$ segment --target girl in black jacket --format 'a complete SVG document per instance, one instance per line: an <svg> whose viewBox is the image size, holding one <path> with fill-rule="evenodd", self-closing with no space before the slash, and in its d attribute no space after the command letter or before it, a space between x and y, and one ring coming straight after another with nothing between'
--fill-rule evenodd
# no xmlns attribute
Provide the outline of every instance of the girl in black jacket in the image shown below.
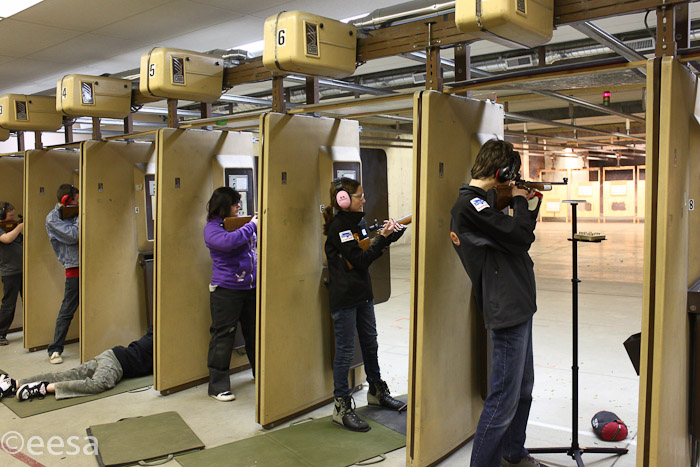
<svg viewBox="0 0 700 467"><path fill-rule="evenodd" d="M357 180L342 178L333 180L330 190L331 203L324 211L324 233L327 237L325 248L329 271L329 286L330 308L334 324L335 343L334 372L334 389L335 405L332 422L353 431L368 431L371 427L355 414L351 388L348 384L348 374L354 351L354 334L357 329L369 386L368 403L394 410L402 410L406 404L391 397L387 385L381 378L377 355L377 336L371 280L368 270L370 264L382 254L383 249L402 235L403 227L392 220L386 221L384 227L365 251L358 242L368 237L367 223L363 218L364 190Z"/></svg>

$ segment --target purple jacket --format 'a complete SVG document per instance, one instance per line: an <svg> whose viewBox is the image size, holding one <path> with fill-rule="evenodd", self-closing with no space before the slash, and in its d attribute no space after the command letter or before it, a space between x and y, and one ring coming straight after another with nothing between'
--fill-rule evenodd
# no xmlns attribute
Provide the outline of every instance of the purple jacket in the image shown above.
<svg viewBox="0 0 700 467"><path fill-rule="evenodd" d="M257 260L257 254L255 249L257 240L255 223L249 222L234 232L228 232L222 227L223 218L214 218L207 223L204 229L204 238L206 246L210 249L210 254L213 264L211 284L229 289L244 290L256 288Z"/></svg>

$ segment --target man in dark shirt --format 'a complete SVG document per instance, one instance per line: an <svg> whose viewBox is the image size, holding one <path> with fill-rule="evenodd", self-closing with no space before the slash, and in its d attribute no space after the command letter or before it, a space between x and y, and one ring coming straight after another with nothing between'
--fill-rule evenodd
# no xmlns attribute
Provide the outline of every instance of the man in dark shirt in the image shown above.
<svg viewBox="0 0 700 467"><path fill-rule="evenodd" d="M75 368L62 372L42 374L22 379L10 385L16 389L16 395L19 401L23 401L44 396L50 393L54 393L57 400L101 393L114 387L122 379L149 375L153 373L153 330L150 326L145 335L139 339L130 343L128 347L118 346L105 351L89 361ZM8 380L8 375L0 375L0 383L4 377Z"/></svg>
<svg viewBox="0 0 700 467"><path fill-rule="evenodd" d="M532 348L532 318L536 310L536 291L533 263L527 252L535 238L534 230L539 209L539 199L533 199L535 193L512 186L511 216L493 207L496 201L486 192L498 185L509 185L520 171L520 157L511 144L500 140L490 140L481 147L471 171L472 181L461 188L458 198L451 212L452 217L450 237L471 280L474 297L493 341L493 348L490 392L484 404L473 443L471 462L472 467L517 466L538 466L543 465L530 456L524 447L527 423L531 404L534 375Z"/></svg>
<svg viewBox="0 0 700 467"><path fill-rule="evenodd" d="M22 291L23 235L22 235L24 224L20 223L7 231L0 227L0 274L2 278L3 290L2 303L0 307L0 345L8 345L7 334L14 318L18 295L21 295ZM15 219L16 211L14 206L8 202L0 202L0 221L11 221Z"/></svg>

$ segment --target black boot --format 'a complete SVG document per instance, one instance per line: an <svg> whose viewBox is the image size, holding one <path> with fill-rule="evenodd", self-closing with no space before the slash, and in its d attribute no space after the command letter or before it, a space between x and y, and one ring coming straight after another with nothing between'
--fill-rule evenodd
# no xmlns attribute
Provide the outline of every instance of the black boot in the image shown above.
<svg viewBox="0 0 700 467"><path fill-rule="evenodd" d="M384 381L380 380L377 382L369 384L369 391L367 395L368 404L398 411L400 412L406 409L407 404L391 397L387 384Z"/></svg>
<svg viewBox="0 0 700 467"><path fill-rule="evenodd" d="M366 422L358 417L354 409L354 401L352 396L348 395L339 398L335 398L335 406L333 414L333 423L352 431L365 432L369 431L371 428Z"/></svg>

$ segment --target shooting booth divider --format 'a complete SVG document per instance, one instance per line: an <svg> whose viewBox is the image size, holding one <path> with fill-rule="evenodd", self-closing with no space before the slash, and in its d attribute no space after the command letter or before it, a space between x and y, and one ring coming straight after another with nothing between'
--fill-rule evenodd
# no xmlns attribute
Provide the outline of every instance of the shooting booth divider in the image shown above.
<svg viewBox="0 0 700 467"><path fill-rule="evenodd" d="M3 198L0 202L9 202L15 207L16 213L24 215L23 202L24 168L24 157L18 156L6 156L0 158L0 187L2 187L2 194ZM18 299L14 317L9 330L11 332L22 330L23 322L23 302L20 296ZM0 281L0 297L3 293L3 287Z"/></svg>
<svg viewBox="0 0 700 467"><path fill-rule="evenodd" d="M687 290L700 277L700 251L697 233L700 229L700 219L694 204L700 197L700 162L696 156L700 151L700 86L697 77L685 66L673 59L664 57L650 60L647 67L647 143L646 178L649 182L646 191L644 284L640 382L639 433L637 448L637 466L691 465L691 446L689 434L689 400L698 395L689 393L689 321L687 311Z"/></svg>
<svg viewBox="0 0 700 467"><path fill-rule="evenodd" d="M24 270L23 287L24 309L24 347L32 351L46 348L53 340L56 319L64 296L65 284L65 270L57 259L48 237L45 224L46 215L55 207L57 201L56 192L61 184L68 183L79 186L79 175L80 155L77 148L70 149L32 150L25 152L24 177ZM80 325L80 305L75 313L65 342L78 340Z"/></svg>
<svg viewBox="0 0 700 467"><path fill-rule="evenodd" d="M226 184L226 170L230 165L236 167L239 161L250 161L254 155L252 133L210 131L189 129L185 130L161 129L156 136L157 158L155 179L156 209L155 234L155 389L165 394L192 386L208 380L207 360L211 321L208 286L211 278L212 266L209 251L204 242L203 232L206 221L206 205L214 189ZM234 372L249 368L247 357L233 351L231 367ZM249 186L254 187L254 178L251 172Z"/></svg>
<svg viewBox="0 0 700 467"><path fill-rule="evenodd" d="M331 401L333 390L332 363L332 322L329 310L328 293L322 277L325 237L322 233L323 220L318 208L329 203L329 189L333 173L333 153L354 151L359 157L359 124L355 121L271 113L261 116L260 207L258 286L258 314L256 388L257 393L256 422L268 428L295 415ZM351 379L360 384L363 370L360 366L351 371Z"/></svg>
<svg viewBox="0 0 700 467"><path fill-rule="evenodd" d="M80 287L82 309L80 338L82 362L90 360L106 349L119 345L126 345L144 334L149 320L143 267L139 263L139 253L152 254L153 244L147 238L145 170L155 153L155 142L86 141L81 144L80 262L81 266Z"/></svg>
<svg viewBox="0 0 700 467"><path fill-rule="evenodd" d="M420 466L433 465L459 447L474 434L485 396L487 379L486 350L486 334L482 318L471 295L471 283L450 240L450 210L457 198L459 187L470 179L469 171L481 145L494 137L503 138L504 116L502 105L429 91L416 93L414 100L414 153L412 266L407 465ZM436 397L435 389L439 388L440 396Z"/></svg>

